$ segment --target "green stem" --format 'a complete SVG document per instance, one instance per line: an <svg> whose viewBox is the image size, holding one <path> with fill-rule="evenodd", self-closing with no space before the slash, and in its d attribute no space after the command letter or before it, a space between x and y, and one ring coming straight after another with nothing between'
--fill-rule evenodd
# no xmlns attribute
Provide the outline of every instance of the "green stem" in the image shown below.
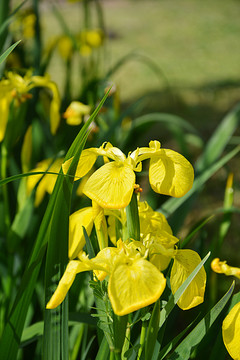
<svg viewBox="0 0 240 360"><path fill-rule="evenodd" d="M127 360L127 356L126 358L125 355L124 355L129 348L130 344L130 335L131 327L129 323L128 324L127 326L125 339L122 349L122 360Z"/></svg>
<svg viewBox="0 0 240 360"><path fill-rule="evenodd" d="M147 321L143 321L142 324L141 332L140 337L140 347L138 352L137 359L140 359L143 349L143 348L145 341L147 326Z"/></svg>
<svg viewBox="0 0 240 360"><path fill-rule="evenodd" d="M133 193L132 198L129 205L126 207L127 223L128 233L128 237L137 241L140 241L140 229L139 216L138 209L137 194L135 193Z"/></svg>

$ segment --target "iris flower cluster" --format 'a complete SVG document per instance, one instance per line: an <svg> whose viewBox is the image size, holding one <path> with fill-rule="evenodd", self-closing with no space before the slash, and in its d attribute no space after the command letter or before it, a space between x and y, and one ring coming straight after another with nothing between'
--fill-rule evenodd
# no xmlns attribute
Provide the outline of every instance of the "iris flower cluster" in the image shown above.
<svg viewBox="0 0 240 360"><path fill-rule="evenodd" d="M63 301L75 278L77 273L93 270L95 277L101 280L108 278L108 294L114 313L123 316L153 303L161 296L166 286L166 279L163 273L173 258L173 264L170 276L171 291L173 295L201 261L200 257L195 251L177 248L178 239L172 234L172 230L163 214L155 211L145 202L138 201L138 208L140 224L140 239L136 240L128 237L126 229L127 225L126 208L130 202L134 191L136 180L135 172L140 172L142 168L142 161L150 159L149 172L149 182L155 192L181 198L191 187L193 182L194 174L191 164L181 155L174 151L161 148L159 141L151 141L148 147L138 148L126 157L121 150L106 142L99 148L92 148L83 150L76 170L76 179L81 178L89 172L95 163L98 156L103 156L105 163L89 177L83 188L83 193L92 200L92 206L77 211L70 216L69 225L69 262L55 292L47 305L48 309L55 308ZM206 281L206 274L203 267L177 302L181 309L186 310L198 305L203 301ZM85 241L83 230L83 225L90 236L94 224L99 244L100 252L93 258L89 259L84 250ZM61 166L66 174L72 159L70 159ZM109 247L109 239L113 245ZM117 221L121 226L115 226Z"/></svg>

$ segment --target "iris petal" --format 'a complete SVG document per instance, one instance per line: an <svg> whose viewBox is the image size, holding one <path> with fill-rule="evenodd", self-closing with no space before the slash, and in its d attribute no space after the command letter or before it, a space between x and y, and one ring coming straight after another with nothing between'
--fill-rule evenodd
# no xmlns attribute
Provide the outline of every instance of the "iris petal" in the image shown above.
<svg viewBox="0 0 240 360"><path fill-rule="evenodd" d="M119 161L120 162L114 161L108 163L104 165L96 171L93 174L88 180L84 187L83 192L88 197L97 202L100 206L104 208L117 209L125 207L129 204L133 192L135 181L135 175L132 169L125 162Z"/></svg>
<svg viewBox="0 0 240 360"><path fill-rule="evenodd" d="M240 302L233 307L227 316L224 320L222 326L222 330L223 340L226 347L229 353L233 359L239 360L240 358L239 333L240 335Z"/></svg>
<svg viewBox="0 0 240 360"><path fill-rule="evenodd" d="M166 281L162 273L158 271L156 267L146 260L142 258L136 260L123 263L119 263L115 268L110 276L108 290L110 300L115 314L122 316L153 303L159 298L165 289Z"/></svg>
<svg viewBox="0 0 240 360"><path fill-rule="evenodd" d="M201 261L199 255L194 251L185 249L187 250L178 250L176 254L171 272L170 281L172 292L174 294ZM178 305L181 309L186 310L196 306L204 301L204 297L205 288L206 280L206 273L203 267L202 267L178 301Z"/></svg>
<svg viewBox="0 0 240 360"><path fill-rule="evenodd" d="M93 224L93 211L91 207L87 207L79 210L72 214L69 219L69 257L70 259L74 259L82 249L84 247L85 243L85 239L83 231L83 226L84 226L89 237L90 235L92 230Z"/></svg>
<svg viewBox="0 0 240 360"><path fill-rule="evenodd" d="M191 189L193 182L194 176L194 172L192 166L186 158L174 151L166 149L160 149L157 153L151 156L149 171L149 180L152 188L155 192L176 197L180 197L184 195Z"/></svg>

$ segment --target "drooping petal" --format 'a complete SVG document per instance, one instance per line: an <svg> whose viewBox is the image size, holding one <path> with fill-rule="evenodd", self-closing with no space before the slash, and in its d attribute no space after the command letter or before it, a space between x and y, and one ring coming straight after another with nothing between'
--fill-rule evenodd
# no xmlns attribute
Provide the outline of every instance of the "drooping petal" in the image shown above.
<svg viewBox="0 0 240 360"><path fill-rule="evenodd" d="M134 260L130 260L124 263L118 263L110 276L108 290L110 300L115 314L122 316L144 307L155 302L161 295L165 289L166 281L162 273L159 272L156 267L146 260L142 258Z"/></svg>
<svg viewBox="0 0 240 360"><path fill-rule="evenodd" d="M97 202L100 206L104 208L117 209L125 207L128 205L131 199L134 187L135 181L135 175L131 167L124 162L120 161L114 161L105 164L100 168L96 171L93 174L88 180L84 187L83 193L93 200Z"/></svg>
<svg viewBox="0 0 240 360"><path fill-rule="evenodd" d="M174 151L167 149L160 149L157 153L152 155L150 160L149 175L149 180L152 188L155 192L176 197L180 197L186 194L191 188L193 183L194 175L193 167L185 157Z"/></svg>
<svg viewBox="0 0 240 360"><path fill-rule="evenodd" d="M171 271L170 280L171 288L174 295L178 289L187 278L201 261L200 257L195 251L191 250L178 250L175 256L173 266ZM186 310L196 306L204 301L204 297L205 288L206 280L206 273L203 267L202 267L178 301L178 305L181 309Z"/></svg>
<svg viewBox="0 0 240 360"><path fill-rule="evenodd" d="M84 271L90 270L89 265L82 262L75 260L71 260L68 264L63 276L60 281L56 290L48 303L46 307L48 309L53 309L60 305L65 298L77 274L78 273Z"/></svg>
<svg viewBox="0 0 240 360"><path fill-rule="evenodd" d="M224 320L222 326L222 330L223 340L226 348L229 353L234 360L239 360L240 358L240 344L239 340L240 328L240 302L233 307L227 316Z"/></svg>
<svg viewBox="0 0 240 360"><path fill-rule="evenodd" d="M92 230L94 218L93 217L93 210L91 207L87 207L79 210L75 212L70 216L69 221L69 258L72 259L76 258L78 254L83 248L85 244L85 239L83 231L83 226L84 226L89 237L90 235Z"/></svg>

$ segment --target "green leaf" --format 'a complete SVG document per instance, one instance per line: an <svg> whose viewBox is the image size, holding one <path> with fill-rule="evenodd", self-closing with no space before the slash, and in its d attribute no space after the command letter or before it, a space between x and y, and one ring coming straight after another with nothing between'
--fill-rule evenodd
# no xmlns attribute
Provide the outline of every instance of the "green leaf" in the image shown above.
<svg viewBox="0 0 240 360"><path fill-rule="evenodd" d="M179 334L173 339L162 349L157 358L159 360L164 360L167 355L177 344L189 330L192 327L193 323L197 320L195 320L190 324Z"/></svg>
<svg viewBox="0 0 240 360"><path fill-rule="evenodd" d="M126 331L128 319L128 315L122 316L120 316L113 314L113 328L114 348L114 352L116 352L120 354L125 340Z"/></svg>
<svg viewBox="0 0 240 360"><path fill-rule="evenodd" d="M3 62L14 49L21 41L22 40L20 40L16 42L7 49L0 57L0 65Z"/></svg>
<svg viewBox="0 0 240 360"><path fill-rule="evenodd" d="M210 311L198 324L190 333L177 347L174 351L169 357L169 360L184 359L190 359L191 354L195 347L197 346L207 333L210 328L223 309L226 304L230 298L232 294L234 287L234 281L233 283L228 291L222 298Z"/></svg>
<svg viewBox="0 0 240 360"><path fill-rule="evenodd" d="M132 198L129 205L126 208L127 223L128 237L137 241L140 241L140 226L138 209L137 196L135 193L133 193Z"/></svg>
<svg viewBox="0 0 240 360"><path fill-rule="evenodd" d="M199 173L203 171L217 160L222 153L224 149L229 142L232 136L235 131L239 126L240 118L240 103L234 109L225 116L220 124L210 139L207 143L204 153L200 157L196 164L196 169Z"/></svg>
<svg viewBox="0 0 240 360"><path fill-rule="evenodd" d="M173 294L171 295L169 300L165 306L161 311L160 316L160 327L162 327L162 326L171 312L178 301L191 282L200 270L209 257L210 255L210 251L199 264L193 271L179 288L173 296Z"/></svg>
<svg viewBox="0 0 240 360"><path fill-rule="evenodd" d="M160 312L160 300L158 300L155 304L149 324L147 332L146 340L145 345L145 360L152 360L152 357L157 338L159 328Z"/></svg>
<svg viewBox="0 0 240 360"><path fill-rule="evenodd" d="M95 360L104 360L108 359L109 352L109 348L108 343L105 337L103 337L103 338L96 357Z"/></svg>

